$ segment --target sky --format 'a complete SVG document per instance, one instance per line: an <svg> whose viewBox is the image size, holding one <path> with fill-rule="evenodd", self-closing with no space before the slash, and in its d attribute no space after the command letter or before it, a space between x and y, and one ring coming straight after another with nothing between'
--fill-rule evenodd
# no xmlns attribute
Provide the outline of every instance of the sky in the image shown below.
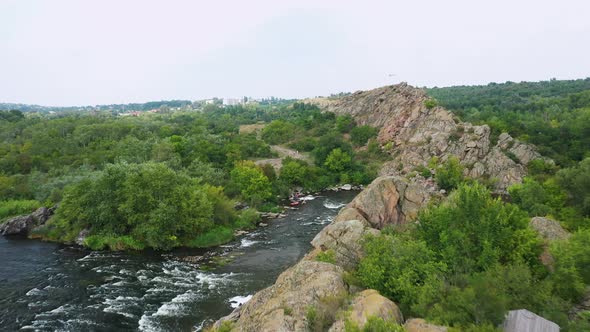
<svg viewBox="0 0 590 332"><path fill-rule="evenodd" d="M196 100L214 97L266 97L303 98L369 89L403 81L416 86L438 86L484 84L494 82L585 78L590 76L590 0L500 0L407 0L403 1L259 0L240 1L162 0L0 0L0 101L53 106L90 105L176 99Z"/></svg>

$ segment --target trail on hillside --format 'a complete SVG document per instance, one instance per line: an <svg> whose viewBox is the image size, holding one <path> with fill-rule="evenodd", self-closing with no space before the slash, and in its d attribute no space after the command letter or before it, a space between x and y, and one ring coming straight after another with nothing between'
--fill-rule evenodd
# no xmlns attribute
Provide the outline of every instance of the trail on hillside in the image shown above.
<svg viewBox="0 0 590 332"><path fill-rule="evenodd" d="M254 162L258 165L269 164L273 166L275 170L279 170L282 165L282 161L284 158L289 157L296 159L302 160L309 163L313 163L309 155L283 146L276 145L272 145L271 150L277 153L280 156L277 158L273 158L258 160Z"/></svg>

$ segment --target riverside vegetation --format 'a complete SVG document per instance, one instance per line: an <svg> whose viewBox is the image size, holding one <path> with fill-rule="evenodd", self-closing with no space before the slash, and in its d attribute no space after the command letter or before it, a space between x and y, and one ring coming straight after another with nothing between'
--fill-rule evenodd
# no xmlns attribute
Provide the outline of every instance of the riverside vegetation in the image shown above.
<svg viewBox="0 0 590 332"><path fill-rule="evenodd" d="M54 217L45 225L34 230L32 236L58 242L74 242L83 229L87 234L83 244L93 249L169 249L180 246L203 247L220 244L231 240L235 229L254 228L259 218L257 211L277 211L280 200L286 198L293 187L316 191L341 183L364 184L372 180L383 157L377 144L371 138L376 134L369 128L357 128L351 118L320 112L317 107L300 103L278 102L273 105L260 104L223 107L208 104L200 111L146 112L137 117L119 117L109 111L87 112L66 112L53 115L7 111L0 112L0 220L16 215L28 213L40 206L59 206ZM255 165L256 160L276 156L269 144L287 145L311 156L313 163L291 158L283 159L283 171L279 174L269 165ZM261 132L239 133L240 124L267 124ZM251 208L237 211L234 207L237 201L246 202Z"/></svg>
<svg viewBox="0 0 590 332"><path fill-rule="evenodd" d="M382 163L395 158L391 172L402 172L400 183L381 188L403 193L400 199L414 209L421 201L407 195L422 196L411 181L425 181L445 190L448 195L433 194L427 207L419 212L414 223L401 222L402 206L394 206L395 222L362 240L363 255L352 270L342 273L341 251L320 249L313 261L304 261L286 272L282 279L319 275L312 269L324 269L324 274L344 282L329 285L313 284L320 287L354 285L374 289L398 304L405 317L421 317L458 331L495 331L508 310L526 308L559 324L564 331L590 331L590 310L582 302L590 284L590 120L589 80L494 84L486 86L429 89L430 100L403 85L390 90L404 97L392 101L389 115L414 110L417 101L427 110L418 109L417 126L400 130L402 123L372 118L365 108L352 108L358 115L323 113L313 105L297 103L278 106L226 107L206 106L203 113L185 112L146 115L136 118L115 118L107 113L94 116L75 114L46 118L5 111L0 122L3 143L0 147L0 193L5 200L0 207L1 217L28 212L41 205L60 204L55 217L38 234L47 239L71 242L82 229L91 230L85 244L91 247L168 249L178 246L206 246L231 239L234 228L254 227L258 215L252 210L234 211L234 202L239 199L260 210L270 210L296 185L315 191L337 183L367 183L375 177ZM431 132L453 131L447 153L477 148L490 153L490 144L479 144L486 130L463 124L460 120L490 125L492 146L504 131L524 142L535 143L541 154L554 160L536 158L524 164L509 146L501 151L511 168L526 168L526 178L509 177L499 188L492 177L468 177L477 162L455 157L422 159L409 152L429 153L437 138ZM326 330L337 317L337 309L312 306L313 297L281 309L283 321L298 324L304 318L309 329ZM263 311L277 293L260 292L235 322L223 321L220 330L269 322L254 315ZM279 175L271 166L256 166L255 159L274 157L270 145L284 145L312 156L314 164L286 157ZM541 238L530 225L530 217L548 217L572 235L550 241ZM404 329L395 323L374 316L364 328L345 322L346 331ZM349 96L346 102L355 107L358 95L366 105L386 105L390 102L381 93L377 104L369 93ZM259 133L239 133L240 124L266 123ZM421 140L410 141L412 128L431 131ZM339 248L356 258L355 245ZM447 116L437 105L446 106L456 117ZM298 294L304 290L306 285L292 285ZM350 298L334 300L342 307ZM392 130L380 131L374 127L386 125ZM370 203L381 204L374 192ZM376 229L382 223L369 220ZM338 243L342 238L320 243ZM444 122L444 131L435 126Z"/></svg>

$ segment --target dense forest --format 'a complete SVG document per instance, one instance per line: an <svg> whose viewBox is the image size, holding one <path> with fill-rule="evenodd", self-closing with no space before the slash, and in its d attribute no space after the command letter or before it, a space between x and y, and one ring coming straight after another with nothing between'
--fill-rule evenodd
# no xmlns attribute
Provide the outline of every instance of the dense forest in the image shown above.
<svg viewBox="0 0 590 332"><path fill-rule="evenodd" d="M377 144L371 139L375 134L373 129L356 126L350 117L336 117L330 113L321 113L314 105L283 103L279 105L252 105L223 107L214 104L205 106L202 111L149 113L136 117L117 117L108 112L91 113L81 112L50 116L22 113L17 110L0 112L0 219L27 212L39 206L59 205L56 216L44 227L36 230L33 236L56 241L73 241L82 229L90 232L84 243L94 249L108 247L112 249L142 248L168 249L179 246L204 247L231 240L235 228L252 228L258 220L258 211L277 211L280 200L286 198L294 187L317 191L340 183L363 184L371 181L383 157ZM270 145L292 146L310 162L286 157L280 176L271 165L256 165L255 160L277 157ZM240 131L240 125L259 124L261 131ZM251 209L234 210L237 201L244 202Z"/></svg>

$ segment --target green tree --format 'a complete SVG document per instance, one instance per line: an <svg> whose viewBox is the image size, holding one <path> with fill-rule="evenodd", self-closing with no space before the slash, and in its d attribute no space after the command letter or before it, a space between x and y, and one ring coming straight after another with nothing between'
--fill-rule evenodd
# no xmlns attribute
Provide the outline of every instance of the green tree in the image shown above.
<svg viewBox="0 0 590 332"><path fill-rule="evenodd" d="M378 130L370 126L365 125L361 126L358 126L352 129L350 133L351 137L351 141L357 146L364 146L368 140L377 136Z"/></svg>
<svg viewBox="0 0 590 332"><path fill-rule="evenodd" d="M259 204L272 197L272 188L271 183L260 168L256 166L254 162L250 161L241 161L236 164L230 174L232 182L236 185L243 198L254 205Z"/></svg>
<svg viewBox="0 0 590 332"><path fill-rule="evenodd" d="M352 156L348 153L343 151L339 148L335 148L337 149L332 150L329 155L328 155L324 164L328 170L337 173L343 172L349 169L352 165Z"/></svg>

